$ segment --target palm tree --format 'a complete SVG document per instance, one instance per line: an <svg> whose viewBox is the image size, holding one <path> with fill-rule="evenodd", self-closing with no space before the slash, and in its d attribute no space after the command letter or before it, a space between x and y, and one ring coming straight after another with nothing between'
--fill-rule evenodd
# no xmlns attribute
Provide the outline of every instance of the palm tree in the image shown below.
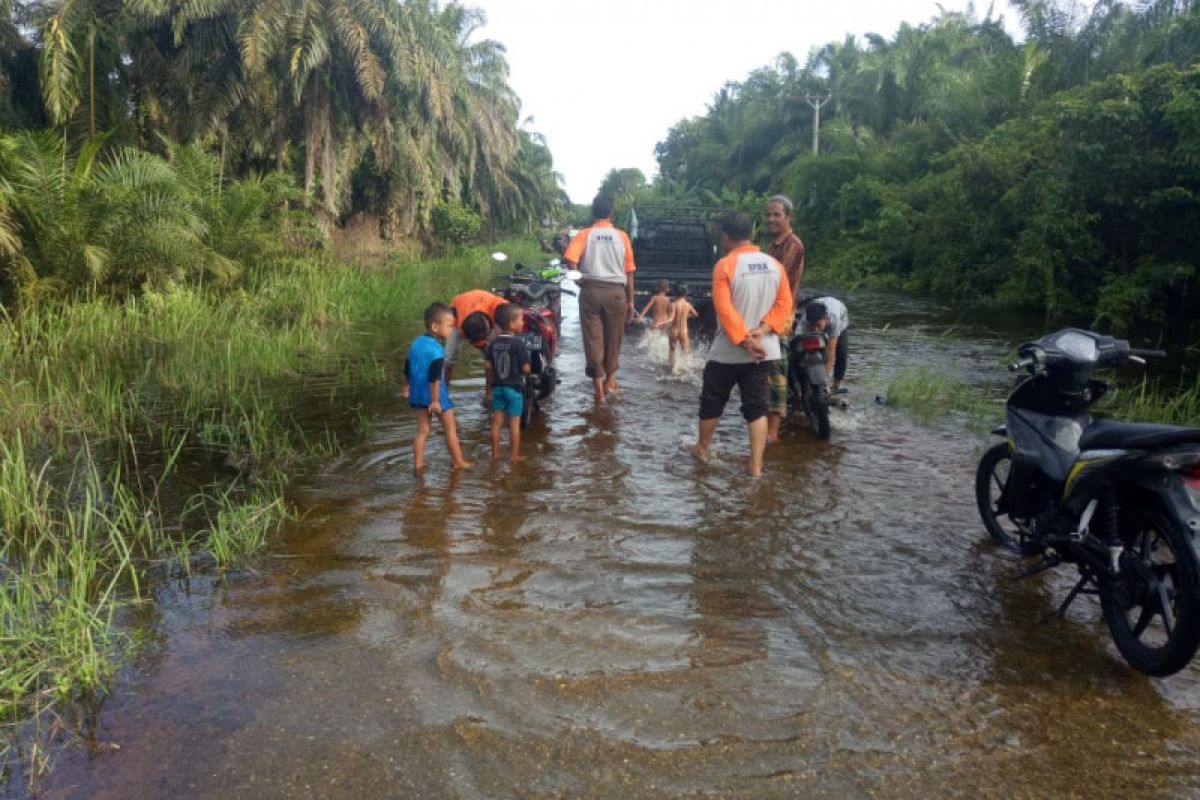
<svg viewBox="0 0 1200 800"><path fill-rule="evenodd" d="M126 18L121 0L58 0L45 10L46 16L42 28L42 85L44 101L54 124L63 124L74 114L86 96L88 106L88 138L94 138L97 130L97 75L106 75L121 67L120 44Z"/></svg>
<svg viewBox="0 0 1200 800"><path fill-rule="evenodd" d="M224 282L236 276L239 265L206 247L207 223L190 201L171 165L156 155L132 148L117 148L103 155L107 137L90 140L75 154L69 153L62 137L43 133L27 133L0 139L0 244L0 255L15 293L24 300L83 287L95 291L122 291L146 284L158 284L207 274Z"/></svg>

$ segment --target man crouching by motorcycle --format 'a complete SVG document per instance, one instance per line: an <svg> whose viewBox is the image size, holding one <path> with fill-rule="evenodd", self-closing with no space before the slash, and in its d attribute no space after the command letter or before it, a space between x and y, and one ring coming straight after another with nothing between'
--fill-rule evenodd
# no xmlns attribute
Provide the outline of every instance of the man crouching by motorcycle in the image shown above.
<svg viewBox="0 0 1200 800"><path fill-rule="evenodd" d="M826 374L831 377L830 389L831 393L841 393L846 391L840 387L846 372L848 360L848 310L842 302L831 296L821 296L809 302L805 308L801 332L822 332L826 334L828 341L826 348Z"/></svg>
<svg viewBox="0 0 1200 800"><path fill-rule="evenodd" d="M454 297L449 305L455 316L455 325L447 340L445 347L445 380L448 385L452 378L452 372L459 359L462 341L466 341L481 352L498 331L495 320L496 311L510 301L487 290L470 290ZM485 379L485 404L490 404L492 387L489 374Z"/></svg>

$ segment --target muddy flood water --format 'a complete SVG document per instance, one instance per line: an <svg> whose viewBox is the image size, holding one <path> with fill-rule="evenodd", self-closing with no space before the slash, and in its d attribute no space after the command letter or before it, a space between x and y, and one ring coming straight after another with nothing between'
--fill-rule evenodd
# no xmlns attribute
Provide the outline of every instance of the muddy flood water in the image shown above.
<svg viewBox="0 0 1200 800"><path fill-rule="evenodd" d="M718 431L713 465L691 460L702 353L668 374L664 341L636 336L625 341L620 399L594 410L583 374L576 313L568 298L559 390L526 435L522 465L489 464L479 362L472 353L454 386L463 440L478 466L451 476L442 440L431 442L428 475L417 481L410 472L414 418L399 402L360 446L293 485L292 499L303 514L251 570L161 587L150 633L159 643L120 682L100 712L92 739L65 748L38 796L95 798L949 797L1200 797L1200 667L1151 681L1126 667L1109 641L1094 602L1078 601L1064 622L1053 614L1070 582L1068 573L1013 583L1020 562L987 543L972 500L974 461L986 440L954 420L924 426L875 400L893 373L924 364L970 380L1005 381L998 361L1011 344L977 326L947 332L947 310L894 298L851 295L850 408L834 412L832 441L819 444L799 420L789 421L785 443L769 449L763 480L744 478L745 433L734 402Z"/></svg>

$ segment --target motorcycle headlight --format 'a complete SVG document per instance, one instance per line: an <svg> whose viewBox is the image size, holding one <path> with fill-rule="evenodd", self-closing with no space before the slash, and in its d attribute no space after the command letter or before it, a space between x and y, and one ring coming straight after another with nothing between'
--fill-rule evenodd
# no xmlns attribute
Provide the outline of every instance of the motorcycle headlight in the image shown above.
<svg viewBox="0 0 1200 800"><path fill-rule="evenodd" d="M1055 344L1061 352L1075 362L1091 363L1098 359L1098 351L1095 341L1092 337L1073 331L1069 331L1056 338Z"/></svg>

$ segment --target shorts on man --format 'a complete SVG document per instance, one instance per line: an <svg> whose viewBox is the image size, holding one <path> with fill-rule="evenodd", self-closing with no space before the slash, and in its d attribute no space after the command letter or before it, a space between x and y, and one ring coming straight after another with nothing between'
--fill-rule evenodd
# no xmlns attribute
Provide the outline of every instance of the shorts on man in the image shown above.
<svg viewBox="0 0 1200 800"><path fill-rule="evenodd" d="M766 415L768 404L768 362L732 363L709 361L704 365L699 414L700 420L721 418L734 386L738 387L741 397L741 414L748 424Z"/></svg>

